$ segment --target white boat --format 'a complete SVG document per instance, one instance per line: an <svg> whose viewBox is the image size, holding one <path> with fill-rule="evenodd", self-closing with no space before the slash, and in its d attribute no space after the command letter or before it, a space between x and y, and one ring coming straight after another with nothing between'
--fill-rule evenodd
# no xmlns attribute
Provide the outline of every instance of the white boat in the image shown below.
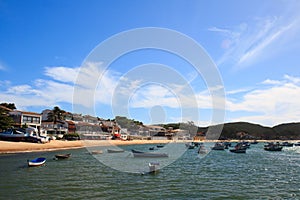
<svg viewBox="0 0 300 200"><path fill-rule="evenodd" d="M121 153L125 152L125 150L119 149L107 149L107 152L110 153Z"/></svg>
<svg viewBox="0 0 300 200"><path fill-rule="evenodd" d="M44 164L45 164L46 160L46 158L41 157L31 160L27 160L27 162L29 167L40 166Z"/></svg>

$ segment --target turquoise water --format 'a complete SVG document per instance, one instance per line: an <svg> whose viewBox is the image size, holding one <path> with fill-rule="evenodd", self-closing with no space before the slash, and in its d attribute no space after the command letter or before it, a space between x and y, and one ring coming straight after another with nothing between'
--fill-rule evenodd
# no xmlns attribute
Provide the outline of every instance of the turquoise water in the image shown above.
<svg viewBox="0 0 300 200"><path fill-rule="evenodd" d="M155 175L144 175L120 172L104 165L88 153L87 149L81 149L61 151L0 155L0 164L1 168L0 175L1 180L0 187L0 199L7 199L277 199L300 199L300 147L284 148L283 152L268 152L263 150L263 144L257 144L248 149L246 154L236 154L225 151L211 151L205 158L198 158L197 149L189 150L177 161L162 169ZM26 167L26 160L37 157L47 157L46 166L31 168ZM57 161L52 159L56 153L73 153L70 159ZM123 147L127 149L147 149L150 145L136 145Z"/></svg>

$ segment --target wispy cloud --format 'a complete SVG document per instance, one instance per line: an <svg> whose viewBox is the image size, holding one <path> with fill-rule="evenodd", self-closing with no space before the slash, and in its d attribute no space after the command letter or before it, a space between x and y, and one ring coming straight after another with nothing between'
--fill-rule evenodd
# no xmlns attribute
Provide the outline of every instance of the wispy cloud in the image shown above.
<svg viewBox="0 0 300 200"><path fill-rule="evenodd" d="M2 62L0 60L0 70L3 71L7 70L7 69L6 65Z"/></svg>
<svg viewBox="0 0 300 200"><path fill-rule="evenodd" d="M293 41L296 34L300 32L300 17L297 13L294 18L283 16L277 17L273 17L257 18L251 21L246 22L242 23L237 26L225 29L223 28L214 27L207 29L220 34L223 39L220 45L224 50L224 53L221 57L217 62L218 65L229 63L234 66L238 68L245 67L258 61L258 60L267 58L277 53L286 48L294 43Z"/></svg>

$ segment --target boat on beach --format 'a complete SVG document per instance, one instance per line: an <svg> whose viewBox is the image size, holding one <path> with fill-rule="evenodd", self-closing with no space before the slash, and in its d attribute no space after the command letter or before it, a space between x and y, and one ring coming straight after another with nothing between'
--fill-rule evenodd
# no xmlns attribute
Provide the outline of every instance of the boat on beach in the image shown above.
<svg viewBox="0 0 300 200"><path fill-rule="evenodd" d="M55 157L57 159L66 159L70 157L72 155L69 153L67 154L56 154Z"/></svg>
<svg viewBox="0 0 300 200"><path fill-rule="evenodd" d="M46 160L46 158L42 157L37 158L32 160L27 160L28 166L31 167L40 166L44 164L45 164Z"/></svg>
<svg viewBox="0 0 300 200"><path fill-rule="evenodd" d="M133 148L132 152L134 157L142 157L155 158L164 157L168 157L168 154L164 153L152 152L146 152L135 150Z"/></svg>

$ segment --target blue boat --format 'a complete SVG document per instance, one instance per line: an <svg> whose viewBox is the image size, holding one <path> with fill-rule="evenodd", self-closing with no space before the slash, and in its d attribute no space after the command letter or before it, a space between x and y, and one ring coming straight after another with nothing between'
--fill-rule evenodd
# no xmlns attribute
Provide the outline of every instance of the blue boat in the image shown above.
<svg viewBox="0 0 300 200"><path fill-rule="evenodd" d="M29 168L30 167L39 166L43 165L46 161L46 158L40 157L32 160L27 160Z"/></svg>

